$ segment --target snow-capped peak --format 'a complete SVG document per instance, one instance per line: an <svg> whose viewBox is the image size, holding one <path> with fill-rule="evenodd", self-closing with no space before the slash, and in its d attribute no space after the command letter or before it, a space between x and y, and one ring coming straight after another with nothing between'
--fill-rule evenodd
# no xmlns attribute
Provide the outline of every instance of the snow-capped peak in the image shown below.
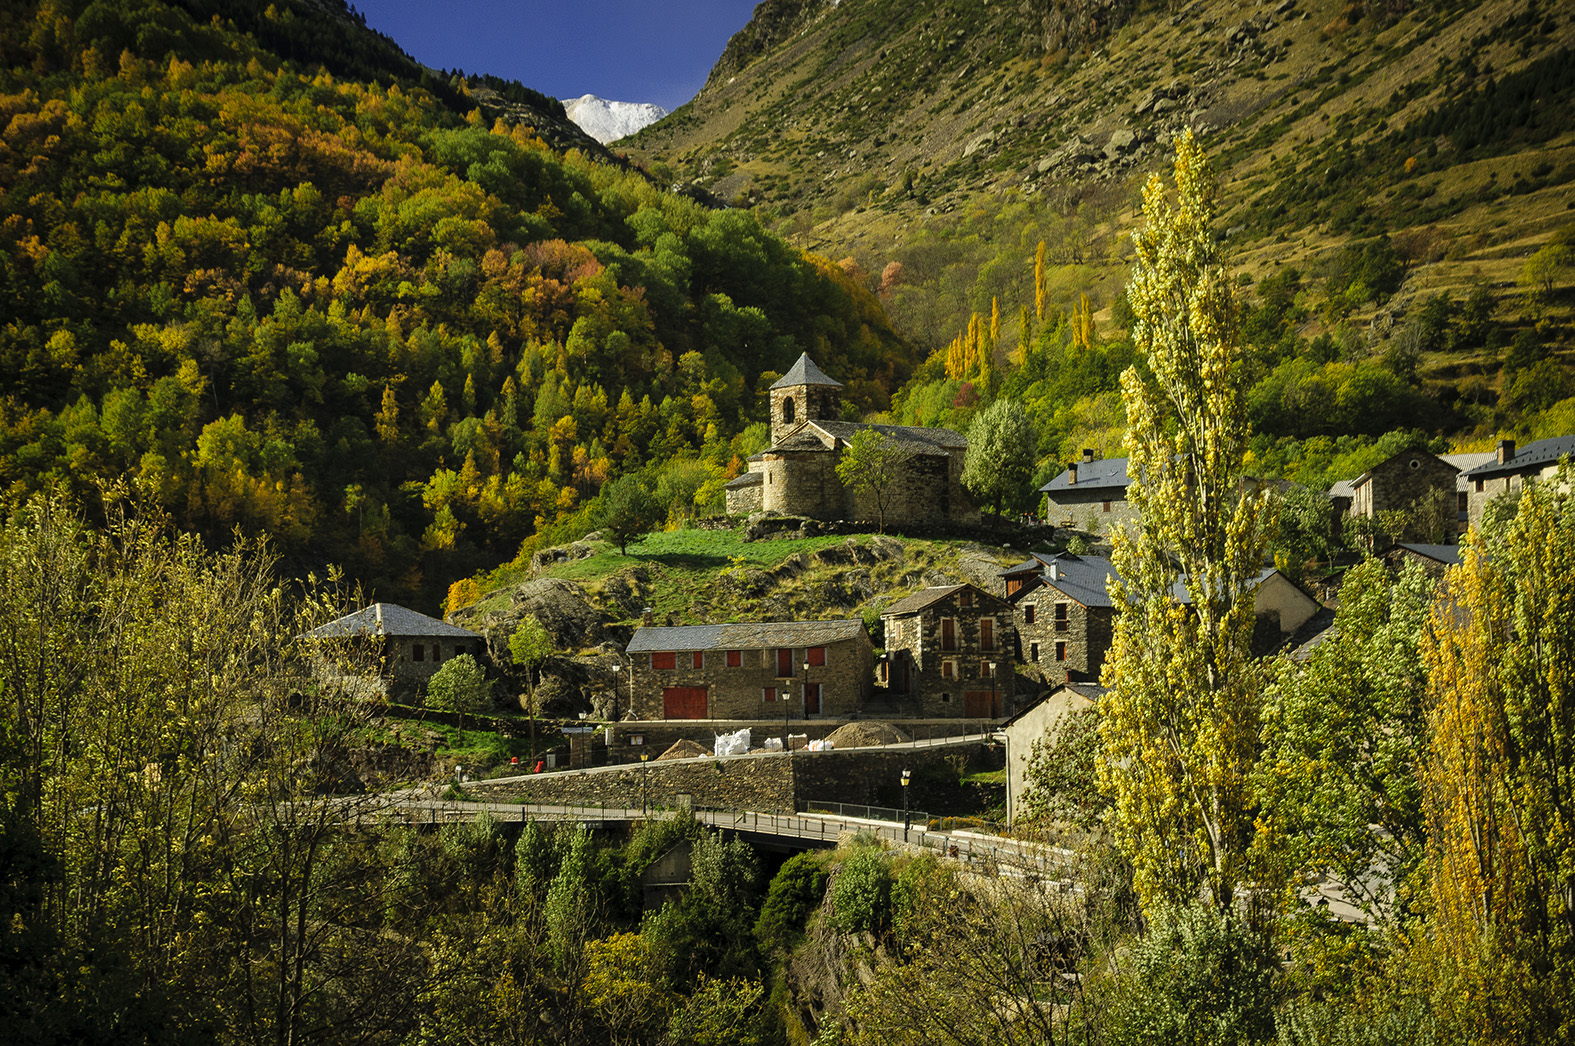
<svg viewBox="0 0 1575 1046"><path fill-rule="evenodd" d="M629 135L667 115L667 110L653 104L610 101L588 94L563 103L569 119L603 145Z"/></svg>

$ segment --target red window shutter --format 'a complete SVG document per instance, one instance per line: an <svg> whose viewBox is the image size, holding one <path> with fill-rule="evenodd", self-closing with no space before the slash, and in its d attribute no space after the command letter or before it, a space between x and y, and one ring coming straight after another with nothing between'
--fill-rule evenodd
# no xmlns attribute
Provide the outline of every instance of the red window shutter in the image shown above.
<svg viewBox="0 0 1575 1046"><path fill-rule="evenodd" d="M820 667L826 664L826 647L812 647L807 650L807 662L812 667Z"/></svg>
<svg viewBox="0 0 1575 1046"><path fill-rule="evenodd" d="M772 687L767 687L763 689L763 701L767 703L773 703L776 699L776 689Z"/></svg>
<svg viewBox="0 0 1575 1046"><path fill-rule="evenodd" d="M988 618L983 618L980 623L981 633L981 648L985 650L994 650L993 620Z"/></svg>
<svg viewBox="0 0 1575 1046"><path fill-rule="evenodd" d="M704 667L703 652L699 651L694 651L692 657L692 667L696 669L700 669Z"/></svg>
<svg viewBox="0 0 1575 1046"><path fill-rule="evenodd" d="M737 650L728 650L726 656L726 666L732 668L741 667L741 651Z"/></svg>
<svg viewBox="0 0 1575 1046"><path fill-rule="evenodd" d="M794 676L794 663L791 648L777 648L777 677L782 678L789 678Z"/></svg>
<svg viewBox="0 0 1575 1046"><path fill-rule="evenodd" d="M676 668L676 654L672 652L653 652L651 656L651 668L657 670L672 670Z"/></svg>

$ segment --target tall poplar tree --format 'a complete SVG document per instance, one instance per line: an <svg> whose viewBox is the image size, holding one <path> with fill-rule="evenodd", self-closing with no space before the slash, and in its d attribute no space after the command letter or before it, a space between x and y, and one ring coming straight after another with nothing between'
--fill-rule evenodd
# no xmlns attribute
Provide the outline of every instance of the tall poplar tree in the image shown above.
<svg viewBox="0 0 1575 1046"><path fill-rule="evenodd" d="M1145 227L1134 234L1136 259L1127 291L1136 317L1131 333L1147 364L1146 372L1130 367L1121 378L1128 421L1130 499L1142 515L1139 529L1116 531L1113 558L1122 581L1111 585L1116 617L1112 647L1103 674L1101 779L1114 798L1116 839L1133 862L1139 897L1151 915L1169 903L1191 903L1202 886L1219 912L1230 913L1237 886L1248 874L1246 863L1253 826L1247 783L1257 748L1261 680L1250 650L1255 582L1264 558L1269 509L1266 497L1237 491L1248 430L1238 371L1237 306L1213 235L1217 190L1200 147L1189 132L1176 144L1174 204L1157 173L1144 188Z"/></svg>

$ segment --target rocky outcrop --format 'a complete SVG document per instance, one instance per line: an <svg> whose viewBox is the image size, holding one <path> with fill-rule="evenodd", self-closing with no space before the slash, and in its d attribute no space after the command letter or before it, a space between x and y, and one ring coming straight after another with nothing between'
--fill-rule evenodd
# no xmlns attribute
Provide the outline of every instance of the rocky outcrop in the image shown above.
<svg viewBox="0 0 1575 1046"><path fill-rule="evenodd" d="M788 39L825 10L836 6L835 0L763 0L754 10L752 19L730 39L709 75L703 90L725 83L734 75Z"/></svg>

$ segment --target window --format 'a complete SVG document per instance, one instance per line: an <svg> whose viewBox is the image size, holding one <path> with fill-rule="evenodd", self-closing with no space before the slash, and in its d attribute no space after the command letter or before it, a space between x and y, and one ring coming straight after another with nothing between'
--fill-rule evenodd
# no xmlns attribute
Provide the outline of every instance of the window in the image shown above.
<svg viewBox="0 0 1575 1046"><path fill-rule="evenodd" d="M979 676L980 679L992 679L995 677L994 662L985 661L980 663Z"/></svg>
<svg viewBox="0 0 1575 1046"><path fill-rule="evenodd" d="M952 651L957 649L955 620L945 617L941 622L941 649L945 651Z"/></svg>
<svg viewBox="0 0 1575 1046"><path fill-rule="evenodd" d="M764 703L774 703L777 698L777 692L775 687L765 687L762 692L762 698Z"/></svg>
<svg viewBox="0 0 1575 1046"><path fill-rule="evenodd" d="M959 604L963 607L972 607L972 592L965 589L959 595Z"/></svg>
<svg viewBox="0 0 1575 1046"><path fill-rule="evenodd" d="M986 651L995 651L994 625L994 618L981 618L980 623L980 649Z"/></svg>
<svg viewBox="0 0 1575 1046"><path fill-rule="evenodd" d="M776 674L777 678L790 678L794 676L794 665L793 652L791 648L778 648L776 652L777 665Z"/></svg>
<svg viewBox="0 0 1575 1046"><path fill-rule="evenodd" d="M726 652L726 666L730 668L736 668L741 667L742 659L740 650L730 650Z"/></svg>
<svg viewBox="0 0 1575 1046"><path fill-rule="evenodd" d="M1036 621L1036 605L1031 604L1024 606L1024 616L1026 624L1034 624Z"/></svg>
<svg viewBox="0 0 1575 1046"><path fill-rule="evenodd" d="M1108 514L1111 510L1111 506L1113 504L1109 501L1103 501L1103 512Z"/></svg>
<svg viewBox="0 0 1575 1046"><path fill-rule="evenodd" d="M958 678L957 669L957 662L952 660L944 660L941 665L941 675L943 679L953 680Z"/></svg>
<svg viewBox="0 0 1575 1046"><path fill-rule="evenodd" d="M431 660L435 663L442 661L442 655L441 644L435 643L432 646L432 655Z"/></svg>
<svg viewBox="0 0 1575 1046"><path fill-rule="evenodd" d="M424 644L417 643L412 646L412 661L417 662L422 662L425 658Z"/></svg>
<svg viewBox="0 0 1575 1046"><path fill-rule="evenodd" d="M1064 602L1060 602L1055 605L1055 630L1059 632L1069 631L1069 604Z"/></svg>
<svg viewBox="0 0 1575 1046"><path fill-rule="evenodd" d="M651 666L653 670L672 670L676 668L676 654L672 652L652 652L651 657Z"/></svg>
<svg viewBox="0 0 1575 1046"><path fill-rule="evenodd" d="M1067 643L1063 641L1055 643L1055 660L1058 662L1064 662L1067 658Z"/></svg>
<svg viewBox="0 0 1575 1046"><path fill-rule="evenodd" d="M695 669L702 669L704 666L704 656L702 651L695 651L692 655L692 667Z"/></svg>
<svg viewBox="0 0 1575 1046"><path fill-rule="evenodd" d="M940 699L941 703L945 704L950 702L950 693L942 693Z"/></svg>
<svg viewBox="0 0 1575 1046"><path fill-rule="evenodd" d="M1480 493L1484 491L1485 487L1485 480L1479 478L1475 482L1475 491Z"/></svg>
<svg viewBox="0 0 1575 1046"><path fill-rule="evenodd" d="M1420 469L1422 463L1420 459L1412 459L1409 463L1409 467L1414 470L1416 469Z"/></svg>
<svg viewBox="0 0 1575 1046"><path fill-rule="evenodd" d="M1468 494L1460 491L1457 495L1457 511L1464 512L1468 511Z"/></svg>
<svg viewBox="0 0 1575 1046"><path fill-rule="evenodd" d="M1039 643L1031 643L1029 658L1030 662L1037 663L1039 660Z"/></svg>
<svg viewBox="0 0 1575 1046"><path fill-rule="evenodd" d="M792 423L795 419L795 403L792 397L785 397L783 401L782 410L782 419L784 423Z"/></svg>
<svg viewBox="0 0 1575 1046"><path fill-rule="evenodd" d="M823 667L826 663L826 647L811 647L806 652L806 659L808 664L812 667Z"/></svg>

